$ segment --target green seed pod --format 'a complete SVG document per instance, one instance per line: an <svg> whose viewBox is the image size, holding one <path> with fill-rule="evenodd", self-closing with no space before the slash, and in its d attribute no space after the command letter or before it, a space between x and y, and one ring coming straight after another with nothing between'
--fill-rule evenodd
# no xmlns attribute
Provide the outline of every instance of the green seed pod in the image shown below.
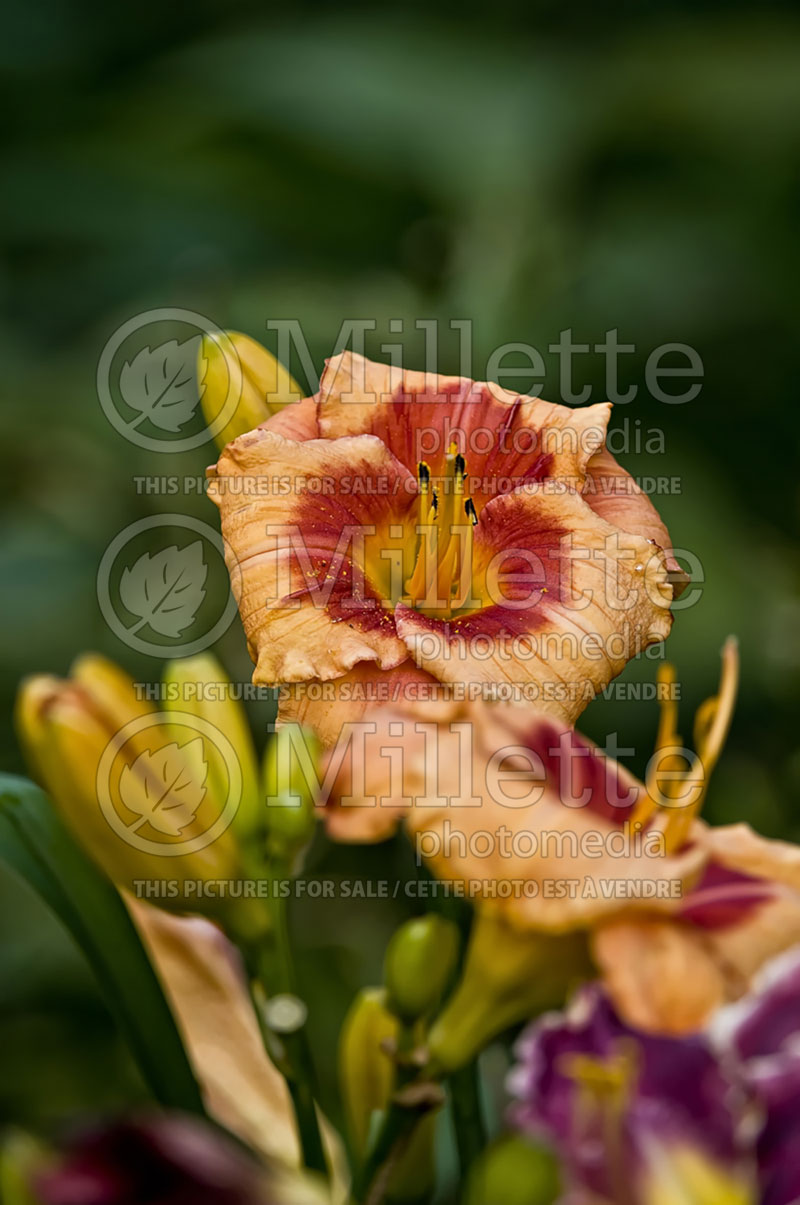
<svg viewBox="0 0 800 1205"><path fill-rule="evenodd" d="M469 1177L464 1205L552 1205L560 1196L560 1178L558 1162L553 1153L546 1148L517 1136L508 1136L498 1140L484 1151L474 1165Z"/></svg>
<svg viewBox="0 0 800 1205"><path fill-rule="evenodd" d="M431 1012L438 1004L455 968L459 946L459 933L455 924L434 913L405 922L394 934L387 949L384 966L384 980L388 993L388 1008L405 1022L409 1023Z"/></svg>

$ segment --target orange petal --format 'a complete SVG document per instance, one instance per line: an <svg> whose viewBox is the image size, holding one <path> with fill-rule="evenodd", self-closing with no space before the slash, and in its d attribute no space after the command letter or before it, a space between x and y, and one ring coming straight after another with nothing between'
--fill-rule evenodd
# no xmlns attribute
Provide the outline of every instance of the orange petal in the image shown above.
<svg viewBox="0 0 800 1205"><path fill-rule="evenodd" d="M666 566L677 598L688 583L689 577L672 555L672 542L667 528L653 504L634 479L617 461L611 452L605 446L594 453L588 463L584 495L589 506L605 520L624 531L638 535L659 546L666 553Z"/></svg>
<svg viewBox="0 0 800 1205"><path fill-rule="evenodd" d="M318 438L320 434L317 416L317 396L303 399L296 403L288 404L260 425L259 429L271 431L290 439L301 441Z"/></svg>
<svg viewBox="0 0 800 1205"><path fill-rule="evenodd" d="M728 986L721 966L699 932L676 921L652 918L633 918L608 921L594 930L591 940L593 956L616 1007L627 1022L646 1031L680 1035L702 1029L716 1008L728 1000Z"/></svg>
<svg viewBox="0 0 800 1205"><path fill-rule="evenodd" d="M208 496L220 507L228 566L251 652L257 663L253 681L267 683L336 678L364 659L387 669L405 660L408 652L396 635L390 607L385 606L386 583L378 580L380 574L390 575L390 563L380 554L403 542L401 523L416 497L416 482L379 441L371 437L296 442L266 429L251 432L227 446L211 476Z"/></svg>
<svg viewBox="0 0 800 1205"><path fill-rule="evenodd" d="M764 962L800 941L800 849L785 842L763 838L745 824L709 828L698 823L693 832L693 839L710 859L710 865L731 872L731 883L724 900L715 900L713 888L703 893L703 883L687 900L687 915L696 923L702 923L707 940L726 969L736 994L741 993ZM717 896L723 896L725 887L717 887Z"/></svg>
<svg viewBox="0 0 800 1205"><path fill-rule="evenodd" d="M372 662L360 662L335 681L323 682L316 680L285 685L281 688L277 723L296 722L313 730L323 745L331 746L338 740L343 725L374 717L376 710L426 702L432 698L442 697L447 688L426 672L418 668L409 657L402 664L390 670L381 670Z"/></svg>
<svg viewBox="0 0 800 1205"><path fill-rule="evenodd" d="M575 409L517 395L492 383L406 370L369 361L360 355L344 352L328 360L320 382L319 419L321 433L329 437L367 433L377 435L413 474L421 460L427 461L434 478L443 474L446 454L451 443L466 459L473 496L479 500L504 492L525 480L544 476L572 478L573 487L582 484L587 461L604 442L610 410L608 403Z"/></svg>
<svg viewBox="0 0 800 1205"><path fill-rule="evenodd" d="M700 850L688 850L678 858L664 858L662 842L625 829L643 786L628 772L571 729L529 709L506 705L458 704L450 700L367 714L370 726L363 738L349 743L324 816L336 839L373 840L387 836L404 816L419 862L426 861L440 878L465 884L470 899L494 909L519 928L562 932L588 924L623 907L675 910L680 906L683 881L696 874L705 857ZM344 741L331 757L344 755Z"/></svg>

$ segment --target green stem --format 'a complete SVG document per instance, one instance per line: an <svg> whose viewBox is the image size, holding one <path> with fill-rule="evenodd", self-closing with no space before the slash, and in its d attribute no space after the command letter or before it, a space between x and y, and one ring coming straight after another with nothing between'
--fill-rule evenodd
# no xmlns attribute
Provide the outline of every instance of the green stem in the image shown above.
<svg viewBox="0 0 800 1205"><path fill-rule="evenodd" d="M384 1199L393 1170L405 1151L417 1125L428 1112L441 1104L441 1095L436 1085L424 1079L418 1065L413 1060L415 1041L414 1026L402 1025L398 1036L395 1090L385 1115L354 1184L354 1198L365 1205L379 1205Z"/></svg>
<svg viewBox="0 0 800 1205"><path fill-rule="evenodd" d="M378 1205L384 1199L391 1172L406 1148L414 1129L424 1114L419 1110L393 1101L390 1105L375 1141L355 1182L354 1189L355 1199L367 1205Z"/></svg>
<svg viewBox="0 0 800 1205"><path fill-rule="evenodd" d="M313 1067L305 1024L290 1032L277 1032L268 1024L265 992L275 995L295 995L295 974L288 933L285 900L273 896L272 903L273 932L267 943L260 943L251 953L251 974L254 981L252 991L254 1006L263 1040L268 1053L287 1081L295 1113L304 1166L328 1176L328 1169L315 1102Z"/></svg>
<svg viewBox="0 0 800 1205"><path fill-rule="evenodd" d="M473 1161L486 1145L486 1133L483 1112L478 1061L476 1059L450 1074L447 1081L461 1175L465 1178Z"/></svg>

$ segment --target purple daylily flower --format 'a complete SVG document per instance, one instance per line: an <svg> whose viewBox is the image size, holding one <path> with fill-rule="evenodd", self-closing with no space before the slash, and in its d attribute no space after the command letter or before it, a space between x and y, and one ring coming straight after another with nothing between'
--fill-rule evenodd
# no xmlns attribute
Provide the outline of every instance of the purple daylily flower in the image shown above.
<svg viewBox="0 0 800 1205"><path fill-rule="evenodd" d="M516 1101L510 1113L516 1127L533 1135L550 1139L561 1153L574 1200L610 1201L615 1205L640 1205L652 1201L689 1201L717 1205L752 1202L753 1168L751 1106L734 1071L702 1035L678 1038L643 1033L621 1022L599 984L583 988L565 1013L546 1016L531 1025L517 1045L518 1064L509 1078L509 1088ZM688 1183L703 1185L696 1196L687 1193ZM671 1195L672 1175L677 1182Z"/></svg>
<svg viewBox="0 0 800 1205"><path fill-rule="evenodd" d="M764 1107L764 1122L756 1141L762 1205L796 1205L800 1200L800 956L796 949L774 961L765 969L752 992L740 1002L722 1011L711 1030L720 1049L733 1050L740 1061L740 1076Z"/></svg>

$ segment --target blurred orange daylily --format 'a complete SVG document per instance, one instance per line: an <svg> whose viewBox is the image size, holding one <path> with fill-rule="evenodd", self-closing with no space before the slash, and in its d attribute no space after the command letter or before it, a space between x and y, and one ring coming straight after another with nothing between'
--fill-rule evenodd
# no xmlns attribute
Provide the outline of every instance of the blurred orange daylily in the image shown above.
<svg viewBox="0 0 800 1205"><path fill-rule="evenodd" d="M227 446L210 472L209 496L220 508L229 566L259 683L287 683L279 716L310 724L327 744L336 740L343 722L360 717L370 702L430 697L440 684L515 685L548 713L571 721L638 650L667 636L674 587L682 578L667 531L650 502L604 447L609 404L574 410L470 380L403 371L344 352L328 361L317 395L284 408ZM308 688L334 682L331 691Z"/></svg>
<svg viewBox="0 0 800 1205"><path fill-rule="evenodd" d="M745 824L712 828L697 819L711 771L720 754L733 711L738 673L736 644L726 644L720 692L699 710L695 732L696 756L684 751L675 729L675 703L664 701L656 751L644 784L582 736L553 718L516 706L434 704L415 712L386 712L370 723L364 739L350 743L347 760L331 754L336 776L325 813L330 834L341 840L380 840L403 821L420 855L441 878L461 882L481 912L510 931L555 935L585 931L593 956L620 1011L632 1024L669 1033L698 1029L719 1004L739 996L763 961L800 940L800 848L761 838Z"/></svg>

